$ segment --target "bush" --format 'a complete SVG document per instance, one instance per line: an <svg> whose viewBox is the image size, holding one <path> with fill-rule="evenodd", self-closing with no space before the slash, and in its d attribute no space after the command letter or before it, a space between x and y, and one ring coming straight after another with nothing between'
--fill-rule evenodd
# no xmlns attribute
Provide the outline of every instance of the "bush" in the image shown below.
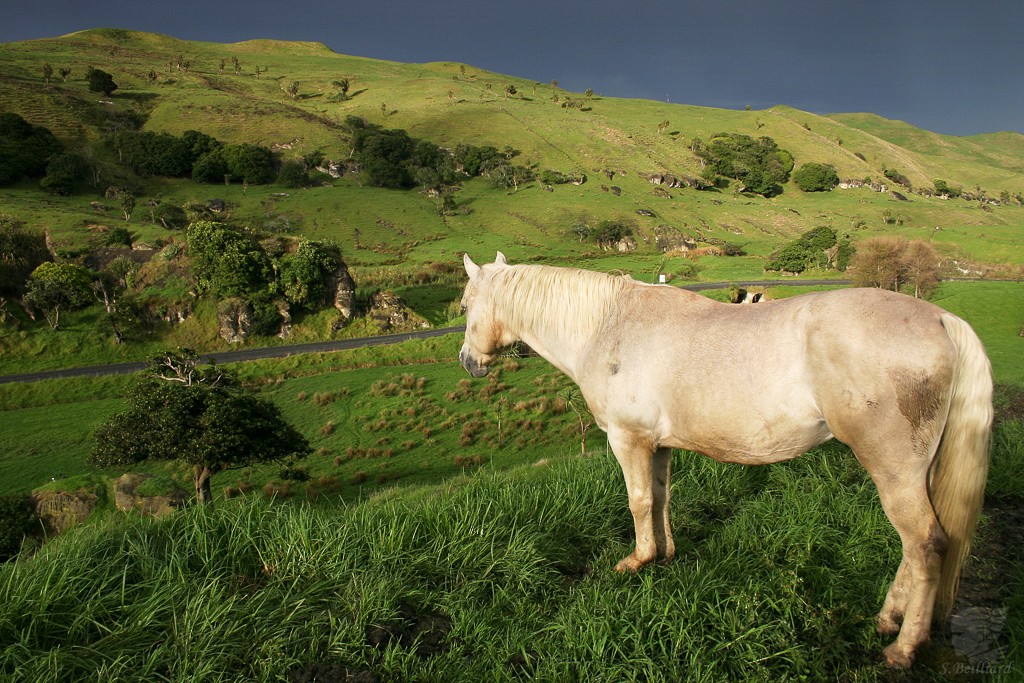
<svg viewBox="0 0 1024 683"><path fill-rule="evenodd" d="M912 187L911 183L907 177L901 173L893 169L885 169L883 172L884 177L896 183L909 189Z"/></svg>
<svg viewBox="0 0 1024 683"><path fill-rule="evenodd" d="M785 245L770 257L764 270L797 273L801 273L809 267L828 267L832 258L831 250L837 243L837 236L835 230L826 226L821 226L805 233L796 240Z"/></svg>
<svg viewBox="0 0 1024 683"><path fill-rule="evenodd" d="M283 186L291 188L300 188L309 184L309 173L305 166L302 162L288 161L283 163L278 174L277 183Z"/></svg>
<svg viewBox="0 0 1024 683"><path fill-rule="evenodd" d="M805 192L813 192L830 191L840 182L835 168L830 165L811 162L803 165L794 173L793 178L798 187Z"/></svg>
<svg viewBox="0 0 1024 683"><path fill-rule="evenodd" d="M73 194L76 185L87 177L87 164L79 155L65 152L53 157L46 167L46 175L40 180L40 187L50 194L61 196Z"/></svg>
<svg viewBox="0 0 1024 683"><path fill-rule="evenodd" d="M0 113L0 186L16 182L25 176L32 177L41 177L46 171L49 161L63 150L63 146L48 129L30 124L17 114L11 113Z"/></svg>
<svg viewBox="0 0 1024 683"><path fill-rule="evenodd" d="M30 501L27 496L0 496L0 562L4 562L19 553L23 539L35 526L36 518Z"/></svg>
<svg viewBox="0 0 1024 683"><path fill-rule="evenodd" d="M218 148L206 153L195 162L192 169L192 177L193 181L203 183L220 183L225 181L225 177L229 174L228 166L223 154L222 150Z"/></svg>
<svg viewBox="0 0 1024 683"><path fill-rule="evenodd" d="M934 182L935 193L938 195L944 195L953 198L958 198L961 194L960 188L950 186L945 180L937 179Z"/></svg>
<svg viewBox="0 0 1024 683"><path fill-rule="evenodd" d="M118 87L109 73L95 68L90 68L87 74L86 79L88 83L88 89L93 92L98 92L109 97Z"/></svg>
<svg viewBox="0 0 1024 683"><path fill-rule="evenodd" d="M166 133L158 133L147 131L124 131L114 135L114 144L122 158L138 173L143 175L181 177L188 176L192 170L194 159L191 148L185 140Z"/></svg>
<svg viewBox="0 0 1024 683"><path fill-rule="evenodd" d="M261 184L270 182L273 178L273 155L269 149L262 146L246 143L227 145L222 148L221 152L229 174L235 179L251 184Z"/></svg>
<svg viewBox="0 0 1024 683"><path fill-rule="evenodd" d="M172 204L161 204L153 210L152 215L153 222L161 225L165 228L171 230L179 230L184 228L189 222L187 214L182 208Z"/></svg>
<svg viewBox="0 0 1024 683"><path fill-rule="evenodd" d="M611 220L604 220L600 224L594 234L596 240L599 245L612 245L633 234L633 229L621 221Z"/></svg>

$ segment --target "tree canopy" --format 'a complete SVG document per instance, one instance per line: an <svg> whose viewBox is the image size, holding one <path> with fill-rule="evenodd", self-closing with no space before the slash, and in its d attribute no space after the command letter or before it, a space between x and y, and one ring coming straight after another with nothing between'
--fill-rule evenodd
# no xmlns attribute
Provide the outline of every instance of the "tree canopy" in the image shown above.
<svg viewBox="0 0 1024 683"><path fill-rule="evenodd" d="M705 176L711 181L716 176L738 180L743 190L769 197L782 193L782 184L788 181L794 162L792 155L777 145L770 137L761 137L756 140L746 135L735 133L717 133L706 143L698 139L692 145L693 151L705 165Z"/></svg>
<svg viewBox="0 0 1024 683"><path fill-rule="evenodd" d="M833 165L810 162L802 165L793 175L793 180L803 192L813 192L830 191L839 184L838 173Z"/></svg>
<svg viewBox="0 0 1024 683"><path fill-rule="evenodd" d="M90 68L87 74L86 78L89 90L93 92L98 92L109 97L118 87L114 81L112 75L102 70L94 68Z"/></svg>
<svg viewBox="0 0 1024 683"><path fill-rule="evenodd" d="M53 329L59 329L60 312L84 307L91 301L92 279L90 272L84 267L70 263L59 263L47 261L39 265L29 276L23 301L29 307L43 312Z"/></svg>
<svg viewBox="0 0 1024 683"><path fill-rule="evenodd" d="M839 239L835 230L826 226L820 226L804 233L800 237L777 250L769 258L764 270L800 273L809 268L834 268L842 271L846 269L853 250L848 237Z"/></svg>
<svg viewBox="0 0 1024 683"><path fill-rule="evenodd" d="M266 287L271 278L272 269L270 260L256 240L241 231L221 223L206 221L199 221L187 226L186 237L194 276L199 292L208 292L220 297L243 296Z"/></svg>
<svg viewBox="0 0 1024 683"><path fill-rule="evenodd" d="M277 460L291 456L302 457L310 452L308 441L283 418L277 406L245 389L230 373L217 366L201 366L197 355L187 349L176 352L166 352L152 359L127 394L128 409L115 415L96 430L94 447L88 461L95 466L131 465L148 460L176 460L193 466L193 480L198 503L211 502L210 477L217 471Z"/></svg>
<svg viewBox="0 0 1024 683"><path fill-rule="evenodd" d="M0 186L16 182L24 177L42 177L51 158L63 151L63 146L47 128L31 125L17 113L0 113Z"/></svg>

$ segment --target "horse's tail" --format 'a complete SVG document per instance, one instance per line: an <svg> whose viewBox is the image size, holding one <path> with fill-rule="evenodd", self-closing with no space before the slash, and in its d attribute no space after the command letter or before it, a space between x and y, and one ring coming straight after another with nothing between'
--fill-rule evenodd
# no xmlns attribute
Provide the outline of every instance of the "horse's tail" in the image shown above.
<svg viewBox="0 0 1024 683"><path fill-rule="evenodd" d="M935 617L945 621L951 614L963 565L969 553L971 540L983 502L988 470L991 428L993 415L991 367L981 342L968 324L952 314L944 313L940 319L957 352L953 375L949 413L933 464L930 494L934 510L948 538L937 595Z"/></svg>

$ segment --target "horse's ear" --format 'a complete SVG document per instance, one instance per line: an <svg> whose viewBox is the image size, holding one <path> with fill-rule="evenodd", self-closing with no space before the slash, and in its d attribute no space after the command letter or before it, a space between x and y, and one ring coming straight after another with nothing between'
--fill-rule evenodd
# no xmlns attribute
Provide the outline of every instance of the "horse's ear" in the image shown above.
<svg viewBox="0 0 1024 683"><path fill-rule="evenodd" d="M466 252L464 255L464 263L467 274L471 280L475 278L480 271L481 267L474 263Z"/></svg>
<svg viewBox="0 0 1024 683"><path fill-rule="evenodd" d="M495 263L499 265L508 265L505 255L501 251L497 251Z"/></svg>

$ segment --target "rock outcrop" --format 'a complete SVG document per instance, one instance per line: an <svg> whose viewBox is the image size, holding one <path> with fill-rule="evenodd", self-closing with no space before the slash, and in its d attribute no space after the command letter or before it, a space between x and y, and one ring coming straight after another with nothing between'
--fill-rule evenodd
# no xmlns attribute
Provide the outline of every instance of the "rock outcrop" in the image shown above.
<svg viewBox="0 0 1024 683"><path fill-rule="evenodd" d="M367 316L378 323L382 330L388 332L399 332L430 328L430 323L409 308L401 298L389 291L382 291L371 296Z"/></svg>
<svg viewBox="0 0 1024 683"><path fill-rule="evenodd" d="M248 336L252 326L253 312L249 303L242 299L233 297L222 301L218 308L218 332L222 339L231 344L244 342Z"/></svg>
<svg viewBox="0 0 1024 683"><path fill-rule="evenodd" d="M350 322L355 312L355 295L356 285L345 264L341 263L335 273L330 276L328 283L328 289L333 305L340 312L340 318L335 324L335 329L343 327Z"/></svg>
<svg viewBox="0 0 1024 683"><path fill-rule="evenodd" d="M31 494L31 501L36 514L42 522L47 531L51 533L60 533L85 521L92 513L97 506L99 497L94 489L88 487L72 491L36 491Z"/></svg>

